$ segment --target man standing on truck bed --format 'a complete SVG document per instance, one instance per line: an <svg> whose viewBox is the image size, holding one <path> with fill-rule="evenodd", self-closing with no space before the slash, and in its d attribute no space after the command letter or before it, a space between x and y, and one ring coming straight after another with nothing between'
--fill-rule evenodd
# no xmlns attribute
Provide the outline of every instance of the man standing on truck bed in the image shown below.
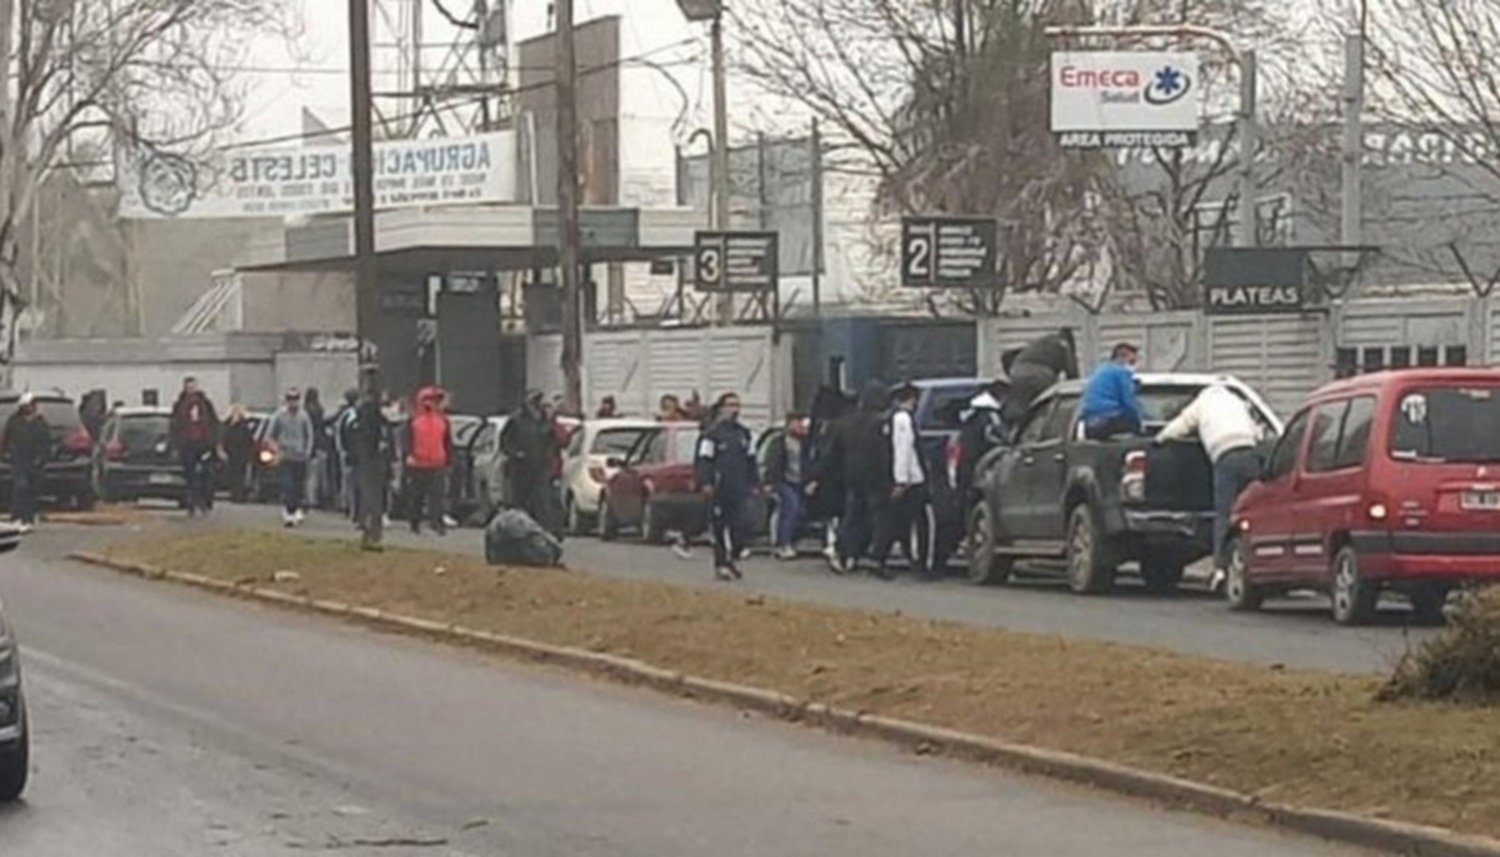
<svg viewBox="0 0 1500 857"><path fill-rule="evenodd" d="M1196 434L1213 464L1214 504L1213 546L1214 566L1211 588L1217 590L1227 578L1226 546L1230 516L1238 495L1256 479L1261 467L1256 448L1262 433L1245 401L1222 384L1214 383L1205 388L1180 414L1157 434L1156 443L1186 439Z"/></svg>
<svg viewBox="0 0 1500 857"><path fill-rule="evenodd" d="M1085 427L1086 437L1091 440L1103 440L1122 434L1142 434L1143 420L1138 401L1134 371L1138 358L1138 348L1127 343L1115 345L1110 361L1101 365L1089 379L1082 398L1079 417Z"/></svg>

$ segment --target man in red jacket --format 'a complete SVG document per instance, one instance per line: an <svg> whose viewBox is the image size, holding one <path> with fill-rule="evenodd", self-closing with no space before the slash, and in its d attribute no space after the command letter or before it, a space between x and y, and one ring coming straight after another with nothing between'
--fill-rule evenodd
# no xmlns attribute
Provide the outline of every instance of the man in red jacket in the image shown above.
<svg viewBox="0 0 1500 857"><path fill-rule="evenodd" d="M445 392L435 387L425 387L418 391L416 411L407 423L406 451L406 471L408 479L410 527L414 533L420 533L424 511L434 531L441 535L446 535L445 513L446 475L452 456L451 425L444 411Z"/></svg>

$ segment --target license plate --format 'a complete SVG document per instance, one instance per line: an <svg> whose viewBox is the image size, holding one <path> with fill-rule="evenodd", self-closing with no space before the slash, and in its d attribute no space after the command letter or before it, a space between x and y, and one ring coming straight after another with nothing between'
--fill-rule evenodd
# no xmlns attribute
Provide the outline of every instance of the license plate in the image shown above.
<svg viewBox="0 0 1500 857"><path fill-rule="evenodd" d="M153 473L149 475L149 484L162 485L173 484L176 478L173 474L165 473Z"/></svg>
<svg viewBox="0 0 1500 857"><path fill-rule="evenodd" d="M1500 511L1500 491L1465 491L1461 498L1461 508L1466 510L1483 511Z"/></svg>

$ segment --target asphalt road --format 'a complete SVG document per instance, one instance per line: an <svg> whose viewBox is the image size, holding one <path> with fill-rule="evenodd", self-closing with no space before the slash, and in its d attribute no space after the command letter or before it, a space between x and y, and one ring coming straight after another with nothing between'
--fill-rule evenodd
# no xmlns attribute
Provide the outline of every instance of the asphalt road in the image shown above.
<svg viewBox="0 0 1500 857"><path fill-rule="evenodd" d="M1143 645L1225 659L1353 672L1387 672L1407 648L1434 634L1433 628L1407 627L1408 610L1398 598L1386 603L1377 626L1353 629L1333 625L1325 598L1314 596L1269 601L1260 614L1234 614L1200 584L1171 597L1148 596L1133 580L1123 580L1114 596L1082 597L1071 594L1059 578L1032 577L1005 586L978 588L957 577L937 584L904 577L891 584L866 576L835 577L818 557L784 563L757 556L743 565L747 579L736 585L759 592L806 602L887 612L898 610L910 615L1032 632ZM570 567L622 578L649 579L705 587L723 587L712 579L711 552L706 545L695 546L692 559L684 561L665 548L626 540L606 543L589 536L567 540L564 560ZM482 555L482 534L475 530L455 530L442 539L430 534L415 539L400 527L388 533L392 542ZM218 523L271 527L280 526L279 511L263 506L220 506ZM352 527L335 514L314 514L301 532L355 538Z"/></svg>
<svg viewBox="0 0 1500 857"><path fill-rule="evenodd" d="M0 812L0 842L7 857L253 857L324 852L357 855L650 855L1055 855L1304 855L1349 853L1332 846L968 765L905 754L878 743L853 740L350 626L85 568L53 557L96 534L45 530L0 565L0 591L22 638L36 734L33 788L24 804Z"/></svg>

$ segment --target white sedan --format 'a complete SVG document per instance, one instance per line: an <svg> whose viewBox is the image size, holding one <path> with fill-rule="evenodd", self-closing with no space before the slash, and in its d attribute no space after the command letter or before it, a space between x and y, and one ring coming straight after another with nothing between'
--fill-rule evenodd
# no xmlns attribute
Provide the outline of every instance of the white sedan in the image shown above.
<svg viewBox="0 0 1500 857"><path fill-rule="evenodd" d="M565 452L560 490L568 531L575 534L590 531L590 521L599 513L602 489L618 468L610 466L610 460L623 458L641 434L657 426L656 421L639 419L596 419L585 421L580 430L575 432Z"/></svg>

